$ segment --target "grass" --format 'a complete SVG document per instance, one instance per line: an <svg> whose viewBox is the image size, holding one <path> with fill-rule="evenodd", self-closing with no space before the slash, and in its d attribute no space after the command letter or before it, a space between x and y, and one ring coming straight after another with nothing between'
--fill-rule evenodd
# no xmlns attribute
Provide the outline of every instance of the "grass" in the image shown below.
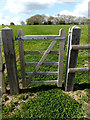
<svg viewBox="0 0 90 120"><path fill-rule="evenodd" d="M3 118L11 119L9 118L15 119L19 119L23 118L24 119L28 118L41 119L58 119L63 118L61 119L72 118L82 118L86 116L86 112L82 109L83 103L82 101L89 102L87 97L85 97L83 96L80 101L75 101L75 100L64 93L63 92L64 88L62 89L56 87L56 85L30 85L30 87L27 91L23 90L19 95L15 96L13 96L16 100L12 99L14 100L8 103L10 104L4 104L3 107ZM22 29L24 34L31 35L58 35L61 28L65 29L65 37L69 36L68 35L68 28L74 25L37 25L34 26L25 25L21 26L10 26L8 27L13 28L14 39L16 35L17 37L17 31L18 29ZM52 42L50 41L26 41L28 42L24 42L24 46L25 50L46 50L49 45ZM88 73L76 73L75 80L74 79L76 87L79 87L76 89L81 89L85 91L86 93L89 89L88 80ZM78 57L77 66L78 67L84 67L84 66L88 60L88 51L86 50L80 50ZM79 27L82 29L81 36L80 44L88 44L88 26L86 25L80 25ZM42 56L43 55L25 55L25 62L38 62ZM56 80L57 78L56 74L55 76L49 75L51 76L45 76L41 75L43 76L35 76L33 79L33 81L42 80ZM50 71L56 71L58 70L58 66L41 66L39 70L39 72ZM58 55L48 55L45 61L46 62L57 62L58 60ZM65 75L66 59L66 48L65 50L64 58L63 77L63 84L64 82ZM15 48L16 56L20 56L19 55L18 41L15 41ZM21 78L20 62L19 58L17 62L18 76L20 76ZM32 67L28 67L26 68L26 72L31 72L33 71L35 67L34 66ZM53 50L58 50L59 46L59 45L58 41L53 48ZM5 100L8 101L8 98L11 97L10 95L6 95L9 97ZM7 76L6 77L6 81L8 85L8 83ZM11 103L13 102L17 102L18 103L16 106L16 103Z"/></svg>
<svg viewBox="0 0 90 120"><path fill-rule="evenodd" d="M60 119L73 118L83 118L86 114L84 110L82 108L82 104L77 102L73 99L67 95L62 92L62 90L61 90L54 85L44 85L37 87L33 87L32 90L36 94L34 98L30 98L23 102L21 102L21 107L19 108L15 107L16 105L14 104L19 104L19 102L15 101L9 103L9 105L4 106L3 109L4 118L11 119L29 119L57 119L62 118ZM19 96L18 94L17 99L18 99L19 97L20 101L25 97L23 93L21 98L20 94ZM29 95L31 94L29 93L28 93Z"/></svg>
<svg viewBox="0 0 90 120"><path fill-rule="evenodd" d="M14 114L12 114L8 117L10 118L17 119L21 118L25 119L27 118L34 119L32 118L37 119L53 119L62 118L60 119L65 118L80 118L84 116L84 112L81 108L81 104L78 103L74 100L69 97L69 96L62 93L61 90L56 88L56 89L45 91L43 91L36 94L39 96L33 99L29 99L27 102L23 103L22 104L21 110L17 109L15 110ZM13 108L14 107L10 107L12 111ZM61 101L63 102L60 102Z"/></svg>

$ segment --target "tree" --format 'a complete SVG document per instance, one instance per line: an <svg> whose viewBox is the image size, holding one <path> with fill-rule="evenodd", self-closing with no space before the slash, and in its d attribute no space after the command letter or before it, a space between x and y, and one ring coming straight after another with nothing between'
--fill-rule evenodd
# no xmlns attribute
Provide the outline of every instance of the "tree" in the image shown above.
<svg viewBox="0 0 90 120"><path fill-rule="evenodd" d="M10 22L10 25L15 25L14 22Z"/></svg>
<svg viewBox="0 0 90 120"><path fill-rule="evenodd" d="M48 18L48 23L49 25L54 24L54 18L55 17L51 16L49 17Z"/></svg>
<svg viewBox="0 0 90 120"><path fill-rule="evenodd" d="M45 25L60 24L78 24L76 25L81 24L87 24L88 23L88 19L84 17L79 17L68 15L62 15L58 14L54 16L42 15L38 15L40 14L33 16L29 18L26 20L28 26L29 25L39 25L44 24Z"/></svg>
<svg viewBox="0 0 90 120"><path fill-rule="evenodd" d="M33 16L26 20L28 26L29 25L39 25L44 23L44 16L40 15L36 15L34 16Z"/></svg>
<svg viewBox="0 0 90 120"><path fill-rule="evenodd" d="M25 25L25 22L23 21L19 22L22 24L20 25Z"/></svg>
<svg viewBox="0 0 90 120"><path fill-rule="evenodd" d="M66 21L63 20L59 21L60 26L61 25L64 25L66 23L64 22Z"/></svg>

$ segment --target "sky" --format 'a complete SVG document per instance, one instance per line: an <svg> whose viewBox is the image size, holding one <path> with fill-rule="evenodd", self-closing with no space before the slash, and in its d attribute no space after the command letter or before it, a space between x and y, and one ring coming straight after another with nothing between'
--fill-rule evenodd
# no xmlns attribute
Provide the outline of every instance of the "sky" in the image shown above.
<svg viewBox="0 0 90 120"><path fill-rule="evenodd" d="M5 25L9 25L11 21L12 22L13 22L17 25L19 25L21 21L27 22L26 21L26 19L30 18L32 16L37 14L41 14L41 15L43 14L55 16L57 14L64 15L68 15L79 16L83 17L83 16L88 18L88 4L89 0L0 0L0 25L5 24Z"/></svg>

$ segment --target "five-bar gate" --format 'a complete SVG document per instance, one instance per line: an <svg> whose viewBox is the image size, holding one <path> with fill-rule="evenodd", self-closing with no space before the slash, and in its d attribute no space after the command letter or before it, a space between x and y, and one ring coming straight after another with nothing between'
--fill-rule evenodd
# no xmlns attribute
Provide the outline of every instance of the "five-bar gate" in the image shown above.
<svg viewBox="0 0 90 120"><path fill-rule="evenodd" d="M30 84L38 84L45 83L49 84L50 83L56 83L58 87L62 87L62 81L63 69L63 65L64 51L64 47L65 35L65 31L64 29L60 29L59 35L23 35L23 33L22 29L20 29L18 30L18 34L19 50L20 59L21 67L22 81L23 87L29 86L27 85ZM49 46L46 51L24 51L24 41L26 41L27 40L52 40L51 44ZM31 81L32 79L35 75L58 75L58 79L57 80L39 81ZM27 54L43 54L43 55L40 61L38 62L33 62L25 63L24 55L26 55ZM39 69L41 65L58 65L58 71L56 72L38 72ZM48 54L59 54L58 61L59 62L44 62L44 61ZM33 72L27 72L26 74L25 67L25 66L29 66L27 65L32 65L36 66ZM57 51L51 51L51 50L55 44L58 39L59 41L59 50ZM29 77L30 75L29 80L26 80L26 76L28 73Z"/></svg>

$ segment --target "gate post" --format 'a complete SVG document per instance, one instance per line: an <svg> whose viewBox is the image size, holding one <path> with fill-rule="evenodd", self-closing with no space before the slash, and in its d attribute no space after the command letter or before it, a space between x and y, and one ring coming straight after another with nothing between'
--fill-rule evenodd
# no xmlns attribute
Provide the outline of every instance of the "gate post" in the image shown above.
<svg viewBox="0 0 90 120"><path fill-rule="evenodd" d="M10 93L13 94L18 94L19 92L19 83L17 73L16 59L15 52L14 44L13 35L13 29L9 28L10 27L6 27L2 29L1 30L2 35L3 47L5 56L5 60L7 69L8 78L10 86Z"/></svg>
<svg viewBox="0 0 90 120"><path fill-rule="evenodd" d="M2 49L1 45L2 47L1 38L1 30L0 33L0 88L1 86L0 91L2 91L2 93L6 93L5 85L4 72L3 70L2 72L3 67L2 69L3 64L2 55Z"/></svg>
<svg viewBox="0 0 90 120"><path fill-rule="evenodd" d="M68 44L67 48L68 46L67 51L67 60L66 67L65 82L65 91L72 91L73 90L74 82L75 73L71 73L69 72L69 68L75 68L77 64L78 50L74 50L72 49L72 45L78 45L80 42L81 28L80 28L76 26L75 26L71 28L69 28L68 43Z"/></svg>

